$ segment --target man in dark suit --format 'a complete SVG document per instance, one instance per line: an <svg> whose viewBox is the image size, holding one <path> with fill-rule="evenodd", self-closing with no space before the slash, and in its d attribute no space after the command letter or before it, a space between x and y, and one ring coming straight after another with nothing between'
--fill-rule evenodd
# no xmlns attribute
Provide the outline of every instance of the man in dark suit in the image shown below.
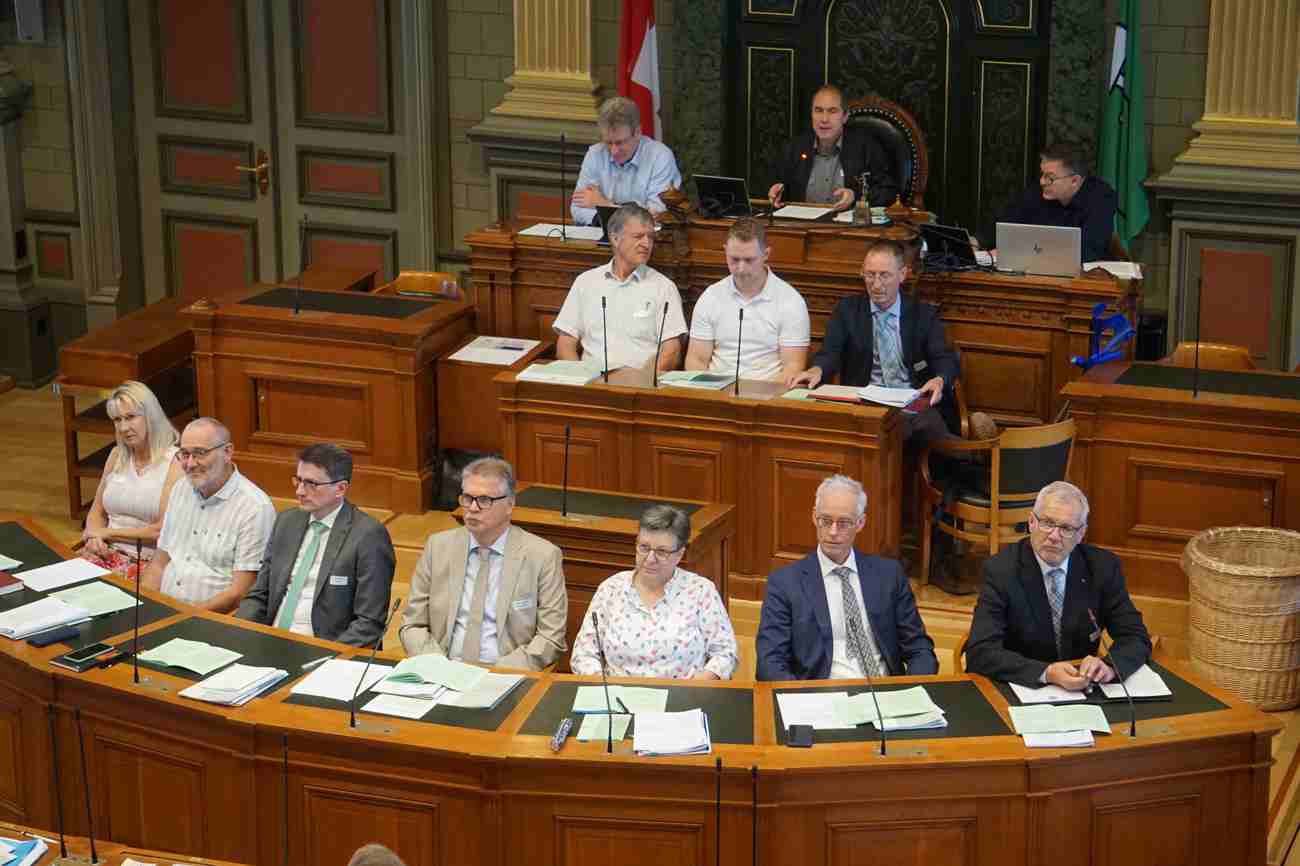
<svg viewBox="0 0 1300 866"><path fill-rule="evenodd" d="M1040 173L1037 184L1032 185L1004 211L998 222L1081 228L1081 263L1110 259L1109 249L1117 205L1116 193L1104 180L1089 173L1087 164L1076 150L1062 146L1053 146L1040 153Z"/></svg>
<svg viewBox="0 0 1300 866"><path fill-rule="evenodd" d="M898 561L854 551L853 541L865 524L866 494L860 483L840 474L825 479L818 488L812 517L818 536L818 549L798 562L780 569L769 576L756 639L757 680L793 680L938 673L938 662L920 616L907 578Z"/></svg>
<svg viewBox="0 0 1300 866"><path fill-rule="evenodd" d="M952 435L949 431L957 427L955 399L943 399L960 373L957 355L947 343L937 309L900 295L900 287L908 272L905 254L900 244L888 240L875 242L868 247L862 266L866 295L842 299L833 310L822 347L807 370L787 378L788 387L804 386L812 388L838 374L841 384L856 386L871 384L916 388L928 396L930 408L922 412L903 414L903 440L927 441Z"/></svg>
<svg viewBox="0 0 1300 866"><path fill-rule="evenodd" d="M386 527L345 500L352 472L352 455L331 443L308 446L300 454L293 486L301 507L278 514L258 576L236 611L238 617L298 633L359 646L371 646L383 638L396 556Z"/></svg>
<svg viewBox="0 0 1300 866"><path fill-rule="evenodd" d="M1080 542L1087 528L1088 500L1076 486L1061 480L1040 490L1030 520L1030 537L1000 551L984 565L984 583L974 614L966 652L968 670L996 679L1032 687L1052 683L1076 692L1115 679L1117 670L1128 676L1149 660L1152 646L1141 615L1128 596L1118 557ZM1113 640L1107 662L1097 657L1102 628ZM1077 666L1070 660L1083 658Z"/></svg>
<svg viewBox="0 0 1300 866"><path fill-rule="evenodd" d="M870 205L891 205L899 194L899 183L882 148L868 131L846 127L847 115L842 92L835 85L825 84L814 93L811 109L812 129L789 141L777 168L779 179L768 191L774 207L780 207L786 200L829 203L839 210L846 210L854 205L860 192L860 177L865 172L868 176Z"/></svg>

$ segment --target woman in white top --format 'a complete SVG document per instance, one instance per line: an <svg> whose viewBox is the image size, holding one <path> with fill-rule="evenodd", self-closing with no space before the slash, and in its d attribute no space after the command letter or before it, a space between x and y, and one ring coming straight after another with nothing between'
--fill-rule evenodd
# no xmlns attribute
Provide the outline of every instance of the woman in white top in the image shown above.
<svg viewBox="0 0 1300 866"><path fill-rule="evenodd" d="M179 434L166 416L153 392L140 382L127 381L113 391L106 405L108 417L114 422L116 445L110 453L82 534L84 558L127 576L134 576L136 540L140 539L142 560L152 559L172 486L183 474L179 463L174 460Z"/></svg>

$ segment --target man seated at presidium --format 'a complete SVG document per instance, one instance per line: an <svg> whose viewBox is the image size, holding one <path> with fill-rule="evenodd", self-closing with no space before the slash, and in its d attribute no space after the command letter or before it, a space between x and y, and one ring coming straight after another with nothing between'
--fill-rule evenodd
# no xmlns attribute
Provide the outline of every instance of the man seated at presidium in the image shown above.
<svg viewBox="0 0 1300 866"><path fill-rule="evenodd" d="M579 350L587 363L603 367L607 345L609 368L642 367L655 356L659 338L662 342L658 366L660 371L677 369L681 353L680 337L686 330L680 295L674 283L647 264L654 247L654 226L651 214L637 204L621 205L607 222L613 256L610 262L577 275L553 325L557 335L557 357L562 360L579 360Z"/></svg>
<svg viewBox="0 0 1300 866"><path fill-rule="evenodd" d="M473 461L463 470L460 503L464 510L464 527L431 534L414 571L399 636L407 655L437 653L453 659L521 669L540 670L555 661L566 648L567 597L560 549L550 542L511 524L516 483L511 465L502 459L488 457Z"/></svg>
<svg viewBox="0 0 1300 866"><path fill-rule="evenodd" d="M732 223L723 248L730 276L707 287L694 306L685 366L687 370L710 370L716 373L735 374L740 353L740 378L784 381L805 369L810 338L810 322L806 304L799 292L769 269L766 231L762 224L747 218ZM742 323L739 313L746 313Z"/></svg>
<svg viewBox="0 0 1300 866"><path fill-rule="evenodd" d="M769 196L774 208L780 208L787 200L832 204L836 210L846 210L854 205L860 192L860 176L865 172L868 176L870 205L887 206L895 201L900 191L899 183L882 148L868 131L846 126L848 117L842 91L833 84L825 84L814 93L811 107L812 129L789 142L776 169L780 180L770 187Z"/></svg>
<svg viewBox="0 0 1300 866"><path fill-rule="evenodd" d="M682 510L663 504L648 507L641 515L636 547L635 570L619 572L603 581L594 594L574 644L570 667L575 674L600 674L602 647L607 675L669 678L730 679L738 662L737 643L728 613L714 584L707 578L678 567L689 543L690 519Z"/></svg>
<svg viewBox="0 0 1300 866"><path fill-rule="evenodd" d="M756 638L757 680L795 680L938 673L933 641L927 634L906 575L899 561L856 552L852 544L864 526L867 497L860 483L841 474L826 478L817 489L812 517L818 540L817 549L803 559L769 575Z"/></svg>
<svg viewBox="0 0 1300 866"><path fill-rule="evenodd" d="M336 445L321 442L300 451L293 486L300 507L283 511L277 516L255 584L238 606L237 617L302 634L368 648L381 640L386 622L395 562L395 552L387 528L346 500L354 462L349 452Z"/></svg>
<svg viewBox="0 0 1300 866"><path fill-rule="evenodd" d="M1040 154L1040 174L1038 184L1025 190L1022 196L1004 212L998 221L1023 224L1081 228L1081 262L1088 262L1109 259L1109 242L1113 232L1116 209L1116 193L1102 178L1088 174L1086 163L1074 150L1064 147L1052 147Z"/></svg>
<svg viewBox="0 0 1300 866"><path fill-rule="evenodd" d="M1119 559L1112 553L1080 542L1086 532L1089 504L1081 490L1065 481L1051 483L1039 492L1029 521L1030 537L1005 548L984 564L984 583L974 613L966 653L968 670L996 679L1033 687L1051 682L1073 692L1116 679L1115 664L1127 677L1150 659L1152 645L1141 615L1129 598ZM1101 629L1107 630L1112 641L1108 663L1098 657Z"/></svg>
<svg viewBox="0 0 1300 866"><path fill-rule="evenodd" d="M838 373L841 384L850 386L881 385L893 388L915 388L929 397L930 408L920 413L902 413L902 439L925 442L952 436L949 419L955 427L955 412L950 399L939 405L959 373L958 356L947 343L937 308L900 295L900 286L909 271L902 246L893 241L884 240L871 243L863 260L862 274L867 294L839 300L828 323L824 344L807 370L787 379L787 385L814 388Z"/></svg>
<svg viewBox="0 0 1300 866"><path fill-rule="evenodd" d="M241 474L234 463L230 431L218 420L203 416L187 424L181 435L176 455L188 482L174 485L165 514L155 557L144 570L140 581L144 587L223 614L234 610L258 574L276 514L268 495Z"/></svg>
<svg viewBox="0 0 1300 866"><path fill-rule="evenodd" d="M681 188L681 178L673 153L667 146L642 134L639 110L634 102L621 95L606 100L599 108L597 123L602 141L590 146L582 161L571 204L571 214L575 222L584 225L595 225L597 216L596 207L633 203L640 204L656 214L666 209L659 195L670 188Z"/></svg>

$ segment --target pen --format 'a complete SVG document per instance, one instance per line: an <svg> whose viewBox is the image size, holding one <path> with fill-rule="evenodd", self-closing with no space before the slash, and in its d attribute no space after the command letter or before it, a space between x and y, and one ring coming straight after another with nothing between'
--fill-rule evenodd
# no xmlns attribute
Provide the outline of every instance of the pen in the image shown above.
<svg viewBox="0 0 1300 866"><path fill-rule="evenodd" d="M319 665L333 657L334 656L323 656L307 662L301 666L301 670L305 671L313 669Z"/></svg>

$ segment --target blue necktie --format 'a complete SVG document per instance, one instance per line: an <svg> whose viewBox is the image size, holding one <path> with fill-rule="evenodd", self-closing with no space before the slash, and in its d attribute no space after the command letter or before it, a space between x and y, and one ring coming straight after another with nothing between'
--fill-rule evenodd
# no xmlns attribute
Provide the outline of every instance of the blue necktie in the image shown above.
<svg viewBox="0 0 1300 866"><path fill-rule="evenodd" d="M873 314L873 330L874 352L880 368L880 383L874 383L887 387L905 387L908 383L902 375L902 364L898 331L895 317L892 312L878 311Z"/></svg>
<svg viewBox="0 0 1300 866"><path fill-rule="evenodd" d="M1048 571L1046 586L1049 603L1051 609L1054 632L1058 658L1063 654L1061 630L1061 625L1065 587L1064 583L1065 571L1060 568L1053 568Z"/></svg>

